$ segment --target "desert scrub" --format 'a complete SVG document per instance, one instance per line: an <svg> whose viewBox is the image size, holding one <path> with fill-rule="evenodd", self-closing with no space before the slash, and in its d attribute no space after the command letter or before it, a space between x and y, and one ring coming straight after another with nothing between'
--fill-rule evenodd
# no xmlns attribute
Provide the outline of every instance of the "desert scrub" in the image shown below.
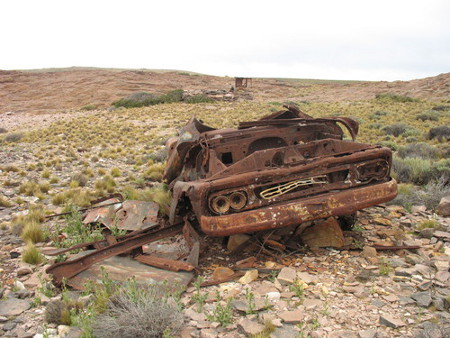
<svg viewBox="0 0 450 338"><path fill-rule="evenodd" d="M412 102L417 102L420 100L406 96L399 95L392 93L381 93L376 95L376 100L383 102L397 102L401 103Z"/></svg>
<svg viewBox="0 0 450 338"><path fill-rule="evenodd" d="M430 129L428 133L427 137L429 140L436 139L441 142L446 141L448 141L450 138L450 127L446 126L438 126L440 127L435 127Z"/></svg>
<svg viewBox="0 0 450 338"><path fill-rule="evenodd" d="M13 203L9 201L6 197L0 195L0 207L9 207L13 206Z"/></svg>
<svg viewBox="0 0 450 338"><path fill-rule="evenodd" d="M150 188L140 189L136 189L131 186L127 186L122 189L122 192L126 198L126 199L130 200L153 201L159 204L160 208L160 212L164 212L165 207L169 206L171 199L171 195L166 184L158 184Z"/></svg>
<svg viewBox="0 0 450 338"><path fill-rule="evenodd" d="M113 193L115 190L116 184L112 176L106 175L101 179L96 181L95 183L95 187L97 190L98 194L104 194L105 190L108 193Z"/></svg>
<svg viewBox="0 0 450 338"><path fill-rule="evenodd" d="M143 92L134 93L127 97L123 99L113 102L112 105L117 108L119 107L132 108L142 107L160 104L166 103L170 103L181 102L183 97L183 89L177 89L162 95L157 95L149 93Z"/></svg>
<svg viewBox="0 0 450 338"><path fill-rule="evenodd" d="M428 228L439 228L440 226L439 222L437 220L433 219L427 219L429 220L424 220L417 224L417 228L418 230L422 230Z"/></svg>
<svg viewBox="0 0 450 338"><path fill-rule="evenodd" d="M386 135L392 135L396 137L397 137L403 134L409 130L410 128L410 126L404 123L394 123L394 124L387 126L381 129L385 132Z"/></svg>
<svg viewBox="0 0 450 338"><path fill-rule="evenodd" d="M410 182L416 184L420 185L425 184L429 182L431 178L431 163L429 160L420 158L407 158L403 159L394 157L393 162L393 170L395 174L394 176L398 181L406 183Z"/></svg>
<svg viewBox="0 0 450 338"><path fill-rule="evenodd" d="M33 196L37 197L41 199L43 198L43 194L48 192L50 189L50 184L47 182L40 182L38 183L34 181L29 181L20 185L19 189L19 193L24 194L27 196Z"/></svg>
<svg viewBox="0 0 450 338"><path fill-rule="evenodd" d="M3 140L6 142L11 143L18 142L23 139L24 135L23 133L18 132L16 133L10 133L5 136L4 136Z"/></svg>
<svg viewBox="0 0 450 338"><path fill-rule="evenodd" d="M414 144L409 144L405 146L399 148L397 153L399 157L403 159L408 157L411 158L417 157L415 158L430 159L434 159L438 158L439 154L439 150L437 148L426 143L418 143Z"/></svg>
<svg viewBox="0 0 450 338"><path fill-rule="evenodd" d="M172 305L166 301L167 297L162 297L159 286L149 286L145 288L138 287L134 281L127 284L112 295L107 305L106 311L98 316L92 324L93 332L94 336L101 338L120 337L154 337L173 336L177 334L183 323L183 316L176 306Z"/></svg>
<svg viewBox="0 0 450 338"><path fill-rule="evenodd" d="M29 242L22 253L22 261L29 264L37 265L43 262L44 261L44 257L32 242Z"/></svg>
<svg viewBox="0 0 450 338"><path fill-rule="evenodd" d="M417 120L426 121L438 121L440 116L440 113L436 111L432 110L422 113L417 115L416 118Z"/></svg>
<svg viewBox="0 0 450 338"><path fill-rule="evenodd" d="M185 102L190 104L205 103L211 103L216 102L211 98L206 95L200 94L198 95L194 95L187 98L186 98Z"/></svg>

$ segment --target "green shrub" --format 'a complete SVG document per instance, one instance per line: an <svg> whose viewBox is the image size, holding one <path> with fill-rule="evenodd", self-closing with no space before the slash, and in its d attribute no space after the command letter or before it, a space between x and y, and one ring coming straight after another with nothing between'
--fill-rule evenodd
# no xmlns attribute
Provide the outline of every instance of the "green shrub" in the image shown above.
<svg viewBox="0 0 450 338"><path fill-rule="evenodd" d="M427 137L429 140L437 138L436 139L442 142L443 141L448 141L450 138L450 127L446 126L438 126L440 127L435 127L430 129L428 134Z"/></svg>
<svg viewBox="0 0 450 338"><path fill-rule="evenodd" d="M154 94L144 92L134 93L127 97L119 100L112 103L116 108L121 107L129 108L142 107L148 106L165 103L173 103L182 101L183 93L183 89L178 89L169 92L165 94L159 96Z"/></svg>
<svg viewBox="0 0 450 338"><path fill-rule="evenodd" d="M15 133L11 133L6 135L3 140L6 142L11 142L9 143L16 142L17 142L21 140L24 136L24 134L19 132Z"/></svg>
<svg viewBox="0 0 450 338"><path fill-rule="evenodd" d="M196 95L188 97L185 101L185 102L190 104L203 103L210 103L215 102L214 100L206 95L202 94L198 94L200 95Z"/></svg>
<svg viewBox="0 0 450 338"><path fill-rule="evenodd" d="M432 110L416 115L416 120L427 121L427 120L432 121L438 121L440 116L439 112Z"/></svg>
<svg viewBox="0 0 450 338"><path fill-rule="evenodd" d="M393 163L393 170L395 174L398 181L406 183L412 183L416 184L421 185L428 183L432 177L431 176L431 163L429 160L418 158L408 158L402 159L394 156Z"/></svg>
<svg viewBox="0 0 450 338"><path fill-rule="evenodd" d="M399 95L391 93L381 93L376 95L376 100L383 102L398 102L402 103L409 102L417 102L420 100L406 96Z"/></svg>
<svg viewBox="0 0 450 338"><path fill-rule="evenodd" d="M441 111L443 112L450 111L450 106L440 105L441 106L436 106L431 109L434 111Z"/></svg>
<svg viewBox="0 0 450 338"><path fill-rule="evenodd" d="M86 105L80 108L80 110L84 111L88 111L95 110L97 109L97 105L91 104L90 105Z"/></svg>
<svg viewBox="0 0 450 338"><path fill-rule="evenodd" d="M411 127L404 123L394 123L393 125L387 126L381 129L385 132L386 135L392 135L396 137L397 137L404 133Z"/></svg>
<svg viewBox="0 0 450 338"><path fill-rule="evenodd" d="M399 148L398 152L398 156L403 159L408 157L411 158L415 157L419 158L430 159L436 159L439 154L439 150L435 147L432 146L425 143L418 143L414 144L409 144L405 146Z"/></svg>
<svg viewBox="0 0 450 338"><path fill-rule="evenodd" d="M399 146L393 141L384 141L379 143L380 145L391 149L392 151L396 151L397 150Z"/></svg>

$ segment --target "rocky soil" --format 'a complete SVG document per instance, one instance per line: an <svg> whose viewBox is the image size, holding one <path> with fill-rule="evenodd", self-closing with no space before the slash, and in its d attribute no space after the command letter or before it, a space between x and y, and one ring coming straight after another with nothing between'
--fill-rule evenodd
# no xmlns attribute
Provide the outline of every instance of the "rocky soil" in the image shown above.
<svg viewBox="0 0 450 338"><path fill-rule="evenodd" d="M197 292L193 285L189 287L180 300L184 305L185 324L180 334L184 337L242 337L254 335L264 330L271 323L270 337L376 337L410 336L419 337L447 337L450 333L450 223L449 219L434 215L417 205L410 214L399 206L379 206L360 212L356 228L351 232L345 232L345 241L354 243L351 247L339 249L300 246L299 252L290 253L281 251L257 255L259 250L244 252L230 260L229 251L220 241L216 241L206 257L202 257L202 274L205 279L211 279L211 274L224 276L246 265L245 275L233 281L203 288L199 291L207 296L202 312L197 312L199 304L195 303L192 296ZM79 335L77 328L44 323L45 306L49 302L62 296L49 297L45 295L45 266L32 266L21 262L20 255L24 247L21 239L7 230L0 230L0 239L2 283L0 309L0 335L7 337L71 337ZM218 306L224 307L230 299L233 317L231 324L225 327L206 318ZM418 250L377 251L371 245L419 245ZM432 217L440 223L438 228L417 229L421 222ZM0 222L9 219L14 210L3 210ZM244 263L231 263L237 259L245 259ZM55 258L47 257L49 264ZM275 271L267 274L267 268Z"/></svg>

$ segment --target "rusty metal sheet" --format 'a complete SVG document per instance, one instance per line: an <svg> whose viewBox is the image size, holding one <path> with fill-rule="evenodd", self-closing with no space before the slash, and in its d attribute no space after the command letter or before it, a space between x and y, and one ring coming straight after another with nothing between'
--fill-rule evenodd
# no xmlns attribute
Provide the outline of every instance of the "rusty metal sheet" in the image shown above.
<svg viewBox="0 0 450 338"><path fill-rule="evenodd" d="M125 256L114 256L93 265L86 270L73 277L68 280L68 285L76 289L81 290L85 289L87 281L100 282L102 277L102 267L108 274L110 279L120 282L124 282L131 277L135 278L137 283L142 286L159 283L166 283L167 288L171 291L180 290L184 290L194 276L194 272L181 271L177 272L169 271L149 266ZM88 254L91 252L87 251L82 254Z"/></svg>
<svg viewBox="0 0 450 338"><path fill-rule="evenodd" d="M97 205L107 205L107 206L95 209L88 211L86 215L83 220L84 224L96 223L100 223L108 227L114 225L115 215L116 211L120 209L122 205L121 201L117 198L114 198L103 201ZM116 203L118 204L111 204Z"/></svg>
<svg viewBox="0 0 450 338"><path fill-rule="evenodd" d="M148 228L157 225L157 221L159 209L159 205L155 202L151 202L131 200L128 200L122 203L122 208L116 212L116 217L117 221L116 226L121 229L124 229L129 231L140 230Z"/></svg>

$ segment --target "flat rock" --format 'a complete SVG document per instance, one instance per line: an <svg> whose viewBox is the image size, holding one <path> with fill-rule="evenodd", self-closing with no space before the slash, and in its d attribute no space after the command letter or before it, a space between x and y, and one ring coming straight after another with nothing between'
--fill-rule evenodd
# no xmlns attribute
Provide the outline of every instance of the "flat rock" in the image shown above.
<svg viewBox="0 0 450 338"><path fill-rule="evenodd" d="M441 199L439 204L437 208L437 213L440 215L445 217L450 216L450 196L446 196Z"/></svg>
<svg viewBox="0 0 450 338"><path fill-rule="evenodd" d="M308 284L313 283L314 283L317 281L317 277L308 273L309 272L297 272L297 278Z"/></svg>
<svg viewBox="0 0 450 338"><path fill-rule="evenodd" d="M17 276L21 276L29 274L32 274L33 272L33 271L30 267L24 266L23 267L19 267L16 272L17 274Z"/></svg>
<svg viewBox="0 0 450 338"><path fill-rule="evenodd" d="M393 328L397 328L405 326L406 324L400 319L395 318L389 315L381 315L379 319L380 324Z"/></svg>
<svg viewBox="0 0 450 338"><path fill-rule="evenodd" d="M375 329L367 329L369 330L364 330L359 332L359 337L362 338L374 338L376 336L377 332L377 330Z"/></svg>
<svg viewBox="0 0 450 338"><path fill-rule="evenodd" d="M442 238L448 240L450 240L450 232L439 231L435 231L434 233L434 237Z"/></svg>
<svg viewBox="0 0 450 338"><path fill-rule="evenodd" d="M303 321L305 316L304 312L305 311L297 309L299 310L289 311L285 311L280 313L279 316L283 321L284 322L290 324L297 324Z"/></svg>
<svg viewBox="0 0 450 338"><path fill-rule="evenodd" d="M6 317L19 315L23 312L29 309L30 309L31 305L29 301L20 299L13 298L9 298L3 301L0 301L0 316L6 316Z"/></svg>
<svg viewBox="0 0 450 338"><path fill-rule="evenodd" d="M277 328L271 333L270 338L298 338L299 336L299 330L293 325L285 325L282 327Z"/></svg>
<svg viewBox="0 0 450 338"><path fill-rule="evenodd" d="M319 222L308 228L302 233L301 238L304 244L308 245L310 247L335 247L339 248L345 245L345 241L343 233L341 228L338 222L335 218L329 218L324 221Z"/></svg>
<svg viewBox="0 0 450 338"><path fill-rule="evenodd" d="M437 280L442 283L447 283L450 279L450 273L447 271L438 271L435 276L436 280Z"/></svg>
<svg viewBox="0 0 450 338"><path fill-rule="evenodd" d="M362 256L367 258L372 257L377 257L377 250L374 248L370 246L364 246L363 250L361 254Z"/></svg>
<svg viewBox="0 0 450 338"><path fill-rule="evenodd" d="M322 301L319 299L310 299L308 298L304 300L302 304L305 308L305 309L310 310L317 308L322 305Z"/></svg>
<svg viewBox="0 0 450 338"><path fill-rule="evenodd" d="M238 328L248 335L256 335L260 333L265 329L264 325L260 324L257 322L253 320L251 320L247 318L241 318L238 323Z"/></svg>
<svg viewBox="0 0 450 338"><path fill-rule="evenodd" d="M277 278L279 282L283 285L288 285L294 283L294 282L297 278L297 273L295 269L288 267L283 267L279 273Z"/></svg>
<svg viewBox="0 0 450 338"><path fill-rule="evenodd" d="M422 292L418 292L411 295L410 297L416 301L417 305L421 307L425 307L425 308L430 306L432 302L432 299L429 291L424 291Z"/></svg>

